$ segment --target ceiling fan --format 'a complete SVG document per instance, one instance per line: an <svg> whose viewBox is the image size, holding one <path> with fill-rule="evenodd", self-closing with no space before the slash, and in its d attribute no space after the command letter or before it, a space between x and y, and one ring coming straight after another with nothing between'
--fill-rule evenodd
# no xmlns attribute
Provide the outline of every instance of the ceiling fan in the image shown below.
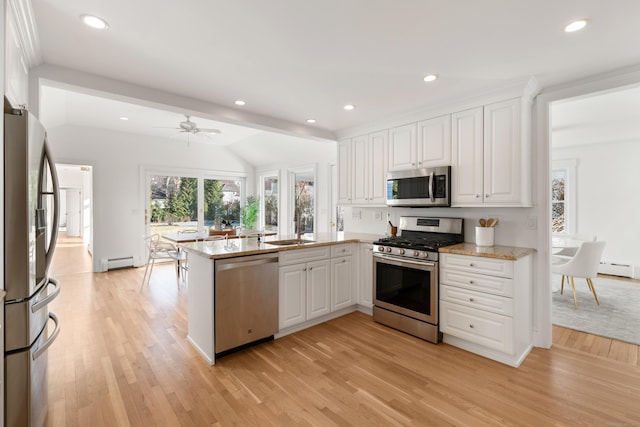
<svg viewBox="0 0 640 427"><path fill-rule="evenodd" d="M202 128L198 127L196 123L190 120L190 115L185 115L186 120L179 123L179 127L175 128L179 130L180 132L184 132L195 135L200 133L209 134L219 134L222 132L218 129L208 128Z"/></svg>

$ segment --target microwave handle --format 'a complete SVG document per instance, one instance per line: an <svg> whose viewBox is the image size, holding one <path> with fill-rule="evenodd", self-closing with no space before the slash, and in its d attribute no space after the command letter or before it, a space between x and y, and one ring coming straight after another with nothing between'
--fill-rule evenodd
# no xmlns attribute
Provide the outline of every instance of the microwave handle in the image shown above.
<svg viewBox="0 0 640 427"><path fill-rule="evenodd" d="M434 191L435 177L434 178L435 172L433 171L432 170L429 176L429 185L428 183L429 189L429 197L432 203L435 203Z"/></svg>

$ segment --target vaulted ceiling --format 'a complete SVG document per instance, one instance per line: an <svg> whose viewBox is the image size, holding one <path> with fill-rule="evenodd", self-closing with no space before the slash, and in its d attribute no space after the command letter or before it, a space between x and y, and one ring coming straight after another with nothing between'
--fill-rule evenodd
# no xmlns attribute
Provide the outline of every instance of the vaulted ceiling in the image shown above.
<svg viewBox="0 0 640 427"><path fill-rule="evenodd" d="M251 115L269 117L288 125L296 124L302 129L321 130L329 135L424 108L478 95L535 78L545 87L639 63L640 1L564 0L513 1L509 0L395 0L327 0L314 2L290 0L254 0L232 1L208 0L172 1L38 0L33 3L43 62L198 100L231 111L249 127L253 126ZM170 117L148 113L137 132L158 133L154 126L171 126L182 119L180 111L173 111ZM109 28L100 32L86 26L80 21L81 14L94 14L108 21ZM564 25L577 18L588 18L591 22L582 32L564 33ZM228 129L230 139L220 144L232 144L243 131ZM224 123L199 119L200 126L221 127ZM440 77L430 84L423 81L424 75L432 73ZM68 101L66 121L76 114ZM113 119L112 126L135 126ZM240 108L233 103L239 98L247 103ZM352 112L343 110L345 104L356 105ZM222 119L207 115L206 120Z"/></svg>

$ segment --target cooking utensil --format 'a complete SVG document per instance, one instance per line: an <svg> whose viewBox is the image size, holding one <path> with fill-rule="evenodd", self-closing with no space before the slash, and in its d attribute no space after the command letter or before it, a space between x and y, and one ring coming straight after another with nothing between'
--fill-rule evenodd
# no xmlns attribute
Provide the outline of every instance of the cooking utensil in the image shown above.
<svg viewBox="0 0 640 427"><path fill-rule="evenodd" d="M500 219L495 219L495 220L492 225L492 227L494 227L498 224L499 220Z"/></svg>
<svg viewBox="0 0 640 427"><path fill-rule="evenodd" d="M489 218L486 223L486 227L493 227L494 223L495 220L493 218Z"/></svg>
<svg viewBox="0 0 640 427"><path fill-rule="evenodd" d="M480 218L479 221L479 223L481 227L485 227L486 225L486 220L484 218Z"/></svg>

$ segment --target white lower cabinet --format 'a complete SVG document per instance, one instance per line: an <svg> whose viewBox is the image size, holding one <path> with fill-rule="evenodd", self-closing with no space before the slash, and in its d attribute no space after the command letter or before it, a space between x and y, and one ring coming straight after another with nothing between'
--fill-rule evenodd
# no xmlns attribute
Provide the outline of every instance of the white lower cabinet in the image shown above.
<svg viewBox="0 0 640 427"><path fill-rule="evenodd" d="M440 257L440 327L445 342L512 366L519 366L533 346L532 325L531 256L527 256L514 260L510 260L442 253Z"/></svg>
<svg viewBox="0 0 640 427"><path fill-rule="evenodd" d="M355 275L353 257L353 244L341 244L337 245L280 252L279 261L279 328L282 330L348 307L355 307L356 299Z"/></svg>

